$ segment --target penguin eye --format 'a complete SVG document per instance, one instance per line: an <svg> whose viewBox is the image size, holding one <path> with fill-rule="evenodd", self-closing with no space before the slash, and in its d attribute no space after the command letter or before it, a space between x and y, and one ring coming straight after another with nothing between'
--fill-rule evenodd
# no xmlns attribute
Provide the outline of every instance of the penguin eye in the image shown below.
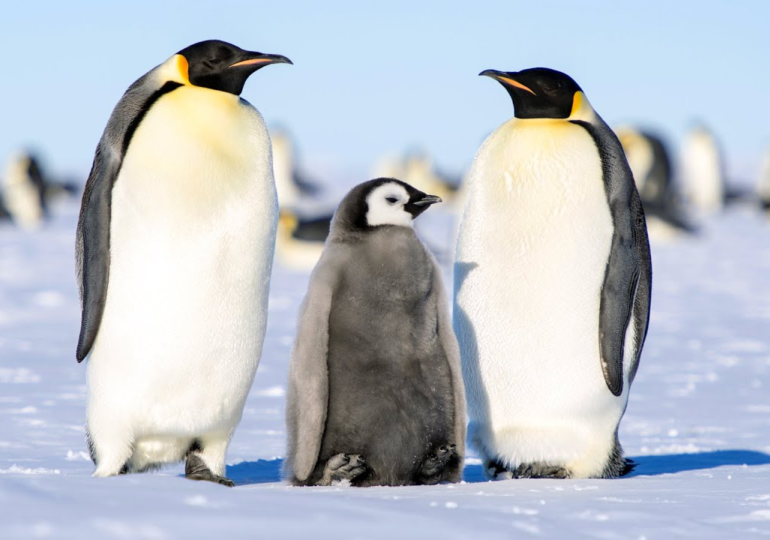
<svg viewBox="0 0 770 540"><path fill-rule="evenodd" d="M392 205L399 201L398 200L396 197L386 197L386 201L390 204Z"/></svg>

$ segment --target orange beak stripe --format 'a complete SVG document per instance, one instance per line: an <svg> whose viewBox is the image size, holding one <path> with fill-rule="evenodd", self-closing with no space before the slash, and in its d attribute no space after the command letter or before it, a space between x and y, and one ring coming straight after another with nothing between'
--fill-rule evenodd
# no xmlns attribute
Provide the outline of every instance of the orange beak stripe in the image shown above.
<svg viewBox="0 0 770 540"><path fill-rule="evenodd" d="M273 61L273 59L265 58L257 58L255 59L251 59L238 62L235 63L228 67L232 68L249 65L268 63Z"/></svg>
<svg viewBox="0 0 770 540"><path fill-rule="evenodd" d="M498 77L499 80L518 88L522 89L529 92L533 95L538 95L528 87L512 79L505 77Z"/></svg>

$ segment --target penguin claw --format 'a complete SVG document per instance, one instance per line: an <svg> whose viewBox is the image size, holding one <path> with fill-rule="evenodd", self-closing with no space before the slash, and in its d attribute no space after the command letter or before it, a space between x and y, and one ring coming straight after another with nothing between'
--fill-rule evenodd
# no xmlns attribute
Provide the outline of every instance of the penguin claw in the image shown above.
<svg viewBox="0 0 770 540"><path fill-rule="evenodd" d="M434 451L427 454L424 459L417 476L417 484L431 485L436 484L441 481L444 470L447 464L456 453L456 444L445 444L437 447Z"/></svg>
<svg viewBox="0 0 770 540"><path fill-rule="evenodd" d="M359 454L354 454L340 453L330 458L325 466L323 476L317 485L328 486L337 483L346 481L351 482L366 471L365 458Z"/></svg>

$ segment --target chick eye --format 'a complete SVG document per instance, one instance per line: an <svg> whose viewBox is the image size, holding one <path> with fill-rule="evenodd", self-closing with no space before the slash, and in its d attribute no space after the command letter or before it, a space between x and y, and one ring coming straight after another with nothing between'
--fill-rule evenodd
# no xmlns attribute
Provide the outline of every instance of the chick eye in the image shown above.
<svg viewBox="0 0 770 540"><path fill-rule="evenodd" d="M391 205L396 203L397 201L398 203L398 199L394 197L386 197L386 201Z"/></svg>

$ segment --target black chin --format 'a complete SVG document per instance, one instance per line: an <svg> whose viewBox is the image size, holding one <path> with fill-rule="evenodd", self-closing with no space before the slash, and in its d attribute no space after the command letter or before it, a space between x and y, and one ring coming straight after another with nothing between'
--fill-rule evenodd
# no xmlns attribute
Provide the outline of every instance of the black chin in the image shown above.
<svg viewBox="0 0 770 540"><path fill-rule="evenodd" d="M194 85L225 92L238 96L242 93L245 84L249 76L264 65L239 68L228 68L224 71L191 77L190 82Z"/></svg>

